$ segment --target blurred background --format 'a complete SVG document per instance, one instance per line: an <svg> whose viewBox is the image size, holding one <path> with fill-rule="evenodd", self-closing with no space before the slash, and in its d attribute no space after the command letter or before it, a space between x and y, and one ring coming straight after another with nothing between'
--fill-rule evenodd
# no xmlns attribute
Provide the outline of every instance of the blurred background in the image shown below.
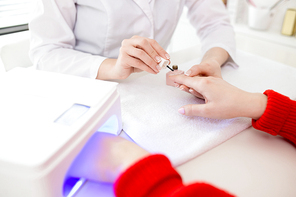
<svg viewBox="0 0 296 197"><path fill-rule="evenodd" d="M229 13L236 35L237 48L241 50L292 66L296 66L296 38L295 34L296 22L296 0L223 0ZM190 48L194 51L200 48L198 37L196 36L194 28L192 27L187 19L187 10L184 10L183 14L178 25L177 30L175 33L169 49L170 52L174 52ZM288 10L294 10L294 13L290 14L288 18L289 22L287 28L292 30L291 36L282 34L283 25L285 20L285 16ZM255 28L249 26L249 18L256 22L256 21L260 21ZM267 19L260 15L261 11L263 13L273 7L273 9L268 12L270 17ZM258 12L252 13L254 12L249 13L249 9L256 8ZM266 29L257 28L265 25Z"/></svg>
<svg viewBox="0 0 296 197"><path fill-rule="evenodd" d="M292 66L296 66L296 38L295 34L296 24L296 0L221 0L225 5L229 13L231 21L236 34L237 48L241 50ZM10 70L12 66L21 62L24 67L30 66L31 64L27 54L29 47L29 40L28 23L34 10L34 6L38 0L0 0L0 71ZM195 31L187 19L187 10L185 9L180 20L176 31L168 49L168 53L182 52L185 59L187 54L193 52L199 54L200 46L199 40L195 33ZM15 55L19 56L18 61L16 60Z"/></svg>

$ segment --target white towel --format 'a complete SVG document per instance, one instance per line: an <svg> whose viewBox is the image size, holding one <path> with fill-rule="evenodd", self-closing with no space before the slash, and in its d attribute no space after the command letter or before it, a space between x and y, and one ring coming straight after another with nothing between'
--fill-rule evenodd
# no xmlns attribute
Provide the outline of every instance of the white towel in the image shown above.
<svg viewBox="0 0 296 197"><path fill-rule="evenodd" d="M187 104L202 103L203 101L195 97L176 88L165 85L165 77L166 71L163 71L156 75L147 74L140 77L128 80L119 84L118 88L121 98L123 126L124 131L138 144L145 149L152 153L162 153L169 157L175 167L213 148L247 128L251 125L251 119L247 118L239 118L224 120L211 119L199 117L189 117L183 116L178 113L178 109L182 106ZM266 89L270 88L286 95L296 97L296 69L265 59L241 52L239 52L237 60L240 67L236 68L227 65L223 67L222 74L225 80L245 90L253 92L262 92ZM199 61L195 60L178 66L185 71Z"/></svg>

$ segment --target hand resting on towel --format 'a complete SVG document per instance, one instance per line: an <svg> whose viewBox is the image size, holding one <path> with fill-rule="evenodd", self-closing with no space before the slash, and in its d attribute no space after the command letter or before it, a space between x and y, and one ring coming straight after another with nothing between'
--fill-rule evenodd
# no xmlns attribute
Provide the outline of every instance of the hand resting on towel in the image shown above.
<svg viewBox="0 0 296 197"><path fill-rule="evenodd" d="M262 115L266 107L267 101L266 95L259 93L250 93L242 90L228 83L221 78L211 77L201 77L197 76L193 77L189 77L184 75L176 75L171 77L172 79L180 89L185 90L178 84L183 84L189 88L188 91L195 95L198 93L199 94L202 95L205 100L205 104L189 104L182 107L179 110L180 113L187 116L199 116L218 119L227 119L237 117L250 117L256 120ZM200 97L198 94L196 97Z"/></svg>

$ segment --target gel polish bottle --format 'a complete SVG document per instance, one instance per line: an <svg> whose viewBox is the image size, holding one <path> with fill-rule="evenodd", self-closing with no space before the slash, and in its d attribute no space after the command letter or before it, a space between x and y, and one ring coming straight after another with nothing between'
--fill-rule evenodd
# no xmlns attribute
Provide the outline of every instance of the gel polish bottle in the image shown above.
<svg viewBox="0 0 296 197"><path fill-rule="evenodd" d="M170 72L166 73L166 85L173 86L174 88L175 84L174 86L174 81L172 81L169 77L169 76L174 75L184 74L184 71L180 70L178 70L178 65L173 65L172 67L173 71L168 71Z"/></svg>

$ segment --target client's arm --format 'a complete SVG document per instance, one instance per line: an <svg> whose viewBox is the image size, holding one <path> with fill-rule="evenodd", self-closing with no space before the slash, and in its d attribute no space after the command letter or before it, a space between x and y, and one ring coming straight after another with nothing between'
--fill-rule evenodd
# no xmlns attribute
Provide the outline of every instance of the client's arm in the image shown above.
<svg viewBox="0 0 296 197"><path fill-rule="evenodd" d="M254 128L262 130L273 135L281 135L296 144L296 101L294 101L285 96L270 90L265 91L264 94L258 93L250 93L233 86L220 78L208 77L188 77L184 75L179 75L170 77L178 84L183 84L190 88L189 91L201 94L205 99L205 104L186 105L180 108L179 112L184 115L191 116L199 116L222 119L238 117L249 117L253 119L253 124Z"/></svg>
<svg viewBox="0 0 296 197"><path fill-rule="evenodd" d="M181 177L178 173L172 166L168 158L163 155L151 155L145 150L136 144L120 137L109 134L99 132L94 134L77 158L80 162L77 163L70 167L69 177L81 177L95 181L110 182L115 182L114 187L114 192L117 197L173 197L195 197L198 193L198 196L211 196L228 197L233 196L208 184L204 183L195 183L187 186L183 185Z"/></svg>
<svg viewBox="0 0 296 197"><path fill-rule="evenodd" d="M152 155L141 159L138 161L125 171L117 180L114 186L114 192L117 197L131 197L129 196L138 197L194 197L198 196L203 197L217 196L222 197L231 197L233 196L224 191L205 183L195 183L187 185L183 185L181 177L177 172L172 166L168 158L163 155Z"/></svg>
<svg viewBox="0 0 296 197"><path fill-rule="evenodd" d="M266 90L264 93L268 98L267 106L262 116L257 120L253 119L252 124L254 128L264 131L273 135L279 135L291 141L296 145L296 102L287 97L272 90Z"/></svg>

